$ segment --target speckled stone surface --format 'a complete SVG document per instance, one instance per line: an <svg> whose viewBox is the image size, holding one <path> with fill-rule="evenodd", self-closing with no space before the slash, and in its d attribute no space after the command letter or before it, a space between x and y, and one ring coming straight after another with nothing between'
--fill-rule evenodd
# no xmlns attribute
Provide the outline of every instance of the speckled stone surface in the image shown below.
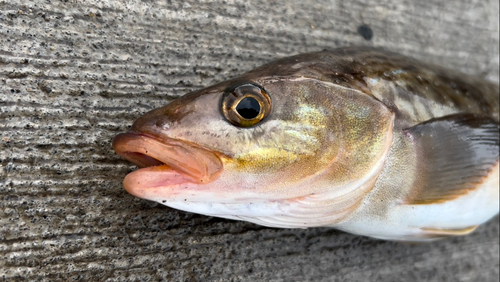
<svg viewBox="0 0 500 282"><path fill-rule="evenodd" d="M52 0L40 1L0 0L0 280L63 281L427 281L499 281L499 228L498 217L469 236L445 240L431 244L411 245L374 240L329 229L287 230L265 228L248 223L219 219L177 211L129 195L122 188L121 181L134 167L114 154L111 147L112 136L128 129L133 121L144 112L163 105L183 94L235 76L277 57L349 45L374 45L499 82L499 4L497 0L415 1L288 1L284 5L271 1L102 1Z"/></svg>

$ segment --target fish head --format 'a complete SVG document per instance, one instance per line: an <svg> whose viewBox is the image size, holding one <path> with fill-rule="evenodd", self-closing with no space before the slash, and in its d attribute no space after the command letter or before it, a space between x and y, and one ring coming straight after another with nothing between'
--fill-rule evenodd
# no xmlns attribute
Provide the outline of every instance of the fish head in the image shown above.
<svg viewBox="0 0 500 282"><path fill-rule="evenodd" d="M293 68L264 67L234 79L183 96L163 107L147 113L136 121L129 132L118 135L112 143L117 153L142 168L127 175L124 181L124 188L133 195L186 211L227 218L244 220L272 227L303 227L328 225L343 218L356 206L371 187L381 169L392 140L392 113L374 98L357 90L345 88L299 72L289 72Z"/></svg>

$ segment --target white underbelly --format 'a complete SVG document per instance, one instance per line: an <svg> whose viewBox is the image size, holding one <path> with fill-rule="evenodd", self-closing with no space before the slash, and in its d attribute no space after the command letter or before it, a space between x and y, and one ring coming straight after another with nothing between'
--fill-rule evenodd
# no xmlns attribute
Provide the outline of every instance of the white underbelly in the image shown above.
<svg viewBox="0 0 500 282"><path fill-rule="evenodd" d="M335 227L349 232L383 239L398 240L427 241L437 238L440 230L442 231L441 236L466 234L474 229L474 227L487 221L499 213L499 165L497 164L490 174L477 189L455 199L441 203L410 205L404 204L403 200L384 206L383 211L375 206L381 207L380 203L364 202L358 210L344 222ZM380 193L380 191L373 191L373 193Z"/></svg>

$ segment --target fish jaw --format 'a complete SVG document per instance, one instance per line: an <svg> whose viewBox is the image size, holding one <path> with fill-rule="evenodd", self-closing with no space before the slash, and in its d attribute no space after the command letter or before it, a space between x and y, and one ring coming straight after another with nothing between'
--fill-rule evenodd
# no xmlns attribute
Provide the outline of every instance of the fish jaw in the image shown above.
<svg viewBox="0 0 500 282"><path fill-rule="evenodd" d="M309 193L311 186L318 186L313 179L311 183L289 183L285 181L275 181L271 182L263 177L243 173L233 169L234 165L232 158L192 144L188 142L174 139L161 139L141 133L125 133L117 135L113 141L113 146L117 154L136 164L141 168L127 175L122 183L126 191L137 197L157 202L170 207L196 213L252 222L266 226L284 228L304 228L321 225L327 225L337 221L339 216L344 216L344 209L339 215L331 212L331 205L344 205L344 202L326 201L323 195L315 195L303 196ZM261 187L274 186L282 187L292 185L298 185L294 191L302 191L303 193L284 194L273 190L285 191L281 189L269 189L267 193Z"/></svg>
<svg viewBox="0 0 500 282"><path fill-rule="evenodd" d="M167 138L160 139L146 134L129 132L120 134L115 137L113 141L113 147L117 154L130 161L136 164L140 169L133 172L126 176L123 183L126 190L131 194L141 198L150 198L152 193L165 193L165 189L187 184L198 184L209 183L216 179L223 170L223 164L217 153L185 141Z"/></svg>

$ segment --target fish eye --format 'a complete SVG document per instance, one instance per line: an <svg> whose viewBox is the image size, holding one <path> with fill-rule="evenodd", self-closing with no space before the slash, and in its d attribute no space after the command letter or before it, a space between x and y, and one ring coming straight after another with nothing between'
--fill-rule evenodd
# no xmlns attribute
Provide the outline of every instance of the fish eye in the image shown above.
<svg viewBox="0 0 500 282"><path fill-rule="evenodd" d="M246 97L239 101L239 102L237 106L236 105L236 110L240 116L241 116L245 119L252 119L256 118L259 114L261 109L260 110L260 106L258 102L255 98L251 97Z"/></svg>
<svg viewBox="0 0 500 282"><path fill-rule="evenodd" d="M250 127L259 123L269 115L272 103L267 91L257 84L251 83L244 83L230 88L225 92L222 98L221 109L222 113L227 120L238 127Z"/></svg>

